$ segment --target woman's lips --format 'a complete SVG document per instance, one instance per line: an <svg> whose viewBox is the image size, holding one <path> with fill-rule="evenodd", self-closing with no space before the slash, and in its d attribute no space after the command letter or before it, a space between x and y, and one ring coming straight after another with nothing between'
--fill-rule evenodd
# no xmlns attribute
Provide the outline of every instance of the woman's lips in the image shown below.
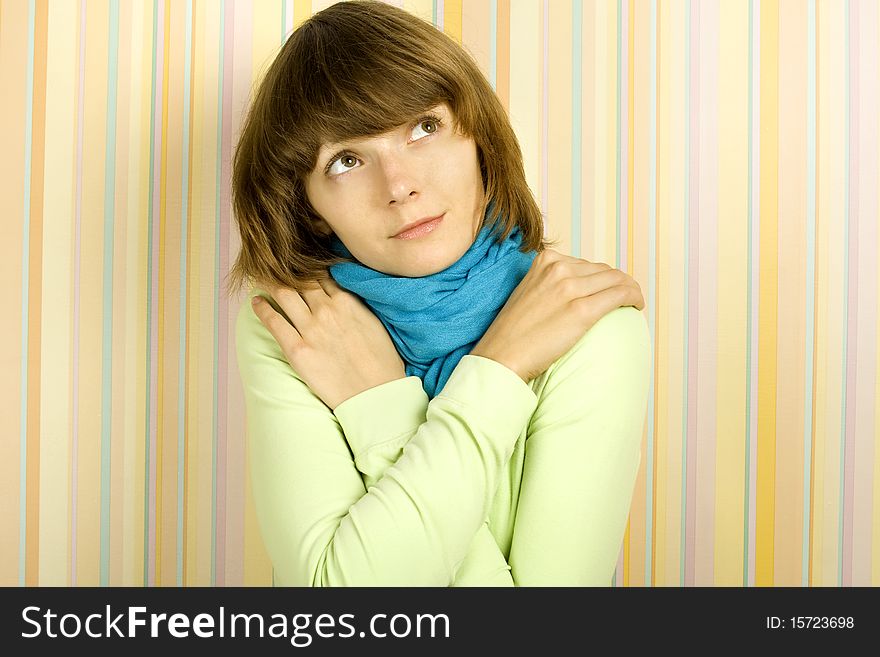
<svg viewBox="0 0 880 657"><path fill-rule="evenodd" d="M418 238L433 232L442 221L445 216L445 213L437 218L423 223L416 226L395 236L396 239L401 239L408 240Z"/></svg>

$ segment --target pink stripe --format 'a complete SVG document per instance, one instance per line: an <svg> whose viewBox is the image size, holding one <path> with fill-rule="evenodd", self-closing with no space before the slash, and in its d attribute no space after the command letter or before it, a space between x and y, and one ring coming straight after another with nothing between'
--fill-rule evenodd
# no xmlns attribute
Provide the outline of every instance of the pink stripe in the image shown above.
<svg viewBox="0 0 880 657"><path fill-rule="evenodd" d="M695 586L695 564L694 559L695 539L696 501L697 413L700 398L698 385L699 329L697 318L699 310L699 215L700 152L699 129L699 50L700 46L699 31L699 3L691 3L690 47L690 109L689 230L689 265L688 288L689 314L686 320L688 324L688 378L686 483L687 489L686 506L685 586Z"/></svg>
<svg viewBox="0 0 880 657"><path fill-rule="evenodd" d="M71 555L70 586L77 586L77 557L78 451L79 399L78 390L79 366L80 270L82 199L84 106L86 10L84 2L81 9L79 42L80 46L79 55L78 99L78 129L76 151L75 247L74 252L74 297L73 320L72 367L73 409L71 481Z"/></svg>
<svg viewBox="0 0 880 657"><path fill-rule="evenodd" d="M150 341L151 375L150 386L150 416L149 420L150 446L148 553L148 586L157 586L156 558L157 548L157 475L158 471L157 430L159 420L157 408L158 398L158 342L159 253L161 246L160 219L162 211L160 189L163 162L161 161L163 88L164 50L164 3L159 2L158 8L155 56L157 60L155 64L156 72L154 115L153 170L153 191L152 241L151 310Z"/></svg>
<svg viewBox="0 0 880 657"><path fill-rule="evenodd" d="M220 273L228 271L228 261L230 210L229 188L232 139L232 107L234 46L234 2L227 2L226 7L224 42L224 60L221 179L222 180L220 222ZM226 551L227 431L225 410L218 425L217 465L216 550L216 586L226 586ZM227 322L219 321L219 353L217 366L218 386L218 410L227 408L227 389L228 381L226 353L227 343ZM219 318L227 318L228 304L224 294L219 294Z"/></svg>
<svg viewBox="0 0 880 657"><path fill-rule="evenodd" d="M699 123L706 129L699 132L706 137L699 140L698 147L705 158L704 170L700 170L700 240L697 245L700 260L699 275L699 315L692 310L693 314L698 316L699 382L717 382L717 342L718 238L717 233L718 211L718 75L719 6L714 1L702 5L704 17L702 24L697 26L701 35L700 55L696 60L702 63L700 77L701 99L703 103ZM716 395L710 393L713 385L707 385L698 400L696 444L698 461L696 467L696 549L694 554L695 584L701 586L714 586L715 491L717 418Z"/></svg>
<svg viewBox="0 0 880 657"><path fill-rule="evenodd" d="M753 0L752 79L752 171L751 175L752 189L752 223L751 300L750 317L753 318L750 337L751 352L750 387L750 396L749 455L748 562L747 586L755 586L756 538L757 461L758 413L758 332L759 324L756 320L759 316L760 246L760 77L760 13L759 0Z"/></svg>
<svg viewBox="0 0 880 657"><path fill-rule="evenodd" d="M874 440L877 345L876 337L877 317L877 235L878 199L876 186L869 184L862 188L860 215L874 220L860 222L859 231L860 265L859 279L860 311L858 322L858 347L859 365L857 390L854 463L855 471L854 483L853 558L852 584L856 586L871 586L872 552L873 469L875 462ZM878 181L878 121L867 120L859 128L859 140L867 146L861 159L858 178L865 181ZM876 62L878 57L878 3L861 1L859 25L865 33L861 40L866 62ZM878 117L878 86L876 67L872 73L868 68L865 85L860 85L860 110L865 117Z"/></svg>
<svg viewBox="0 0 880 657"><path fill-rule="evenodd" d="M849 157L849 250L847 340L845 426L843 544L843 587L852 585L854 451L855 431L857 347L858 290L859 246L858 242L859 214L859 181L858 172L859 150L859 17L857 1L850 4L850 56L849 73L851 84L849 103L850 114Z"/></svg>

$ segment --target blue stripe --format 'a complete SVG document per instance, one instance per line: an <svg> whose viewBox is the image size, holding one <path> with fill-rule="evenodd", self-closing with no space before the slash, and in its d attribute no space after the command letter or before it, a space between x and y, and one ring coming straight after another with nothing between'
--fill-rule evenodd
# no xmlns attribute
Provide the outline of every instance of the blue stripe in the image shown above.
<svg viewBox="0 0 880 657"><path fill-rule="evenodd" d="M745 382L746 388L745 402L746 432L745 448L743 526L743 573L742 586L747 588L749 581L749 544L750 526L749 519L750 497L750 455L752 434L751 429L751 405L752 333L753 319L752 306L754 281L752 274L754 244L752 239L753 231L754 208L752 204L753 182L753 74L754 60L753 56L754 42L753 30L754 24L754 0L749 1L748 94L748 187L747 212L748 228L747 305L745 314L747 326Z"/></svg>
<svg viewBox="0 0 880 657"><path fill-rule="evenodd" d="M226 0L223 0L220 6L220 41L218 49L219 61L217 107L217 124L216 141L218 145L215 172L215 244L214 273L216 282L221 280L220 263L220 237L222 197L221 199L222 181L223 137L222 133L223 121L223 105L225 73L224 69ZM218 392L219 388L218 377L212 376L213 386L212 461L211 552L211 586L216 586L216 564L217 502L217 461L219 409L218 404ZM220 324L219 309L220 284L216 284L214 288L213 372L218 372L219 352L219 328Z"/></svg>
<svg viewBox="0 0 880 657"><path fill-rule="evenodd" d="M683 298L683 346L684 361L682 374L683 384L682 416L685 420L682 424L682 460L680 528L680 586L684 587L685 577L686 548L687 472L687 442L688 436L687 411L689 400L688 380L689 354L687 347L689 343L689 283L690 279L689 264L690 239L689 228L689 199L690 191L689 180L690 158L690 83L691 37L691 0L686 0L685 11L685 84L684 151L685 155L683 224L684 234L683 281L684 285Z"/></svg>
<svg viewBox="0 0 880 657"><path fill-rule="evenodd" d="M650 81L649 90L649 134L648 138L649 156L648 243L648 323L653 345L656 332L656 308L655 304L656 290L655 268L656 264L656 199L657 177L656 164L657 130L656 126L657 90L657 64L656 59L657 37L657 7L656 0L651 0L650 7L649 36L650 49L649 60ZM653 424L654 410L654 360L652 356L648 402L647 423L646 508L645 563L645 586L650 586L652 577L653 492L654 447L654 428Z"/></svg>
<svg viewBox="0 0 880 657"><path fill-rule="evenodd" d="M490 82L493 90L497 90L497 4L497 0L491 0L490 5L490 20L489 39L490 45L489 49L490 61L489 69L490 77Z"/></svg>
<svg viewBox="0 0 880 657"><path fill-rule="evenodd" d="M186 432L185 420L186 406L186 355L187 337L186 328L188 292L187 288L188 214L189 159L192 32L192 0L188 0L186 7L184 90L183 113L182 158L181 193L181 229L180 252L181 264L179 284L180 293L179 312L178 410L178 428L177 445L178 449L177 486L177 586L183 586L184 534L184 502L186 495L184 480L187 464L185 458Z"/></svg>
<svg viewBox="0 0 880 657"><path fill-rule="evenodd" d="M155 151L154 147L155 131L156 70L157 54L158 2L153 4L153 11L151 92L150 115L150 150L147 238L148 249L146 286L147 290L146 312L145 393L145 433L144 448L145 452L144 501L144 538L143 569L144 587L149 585L149 530L150 442L152 413L151 396L152 372L151 367L152 341L151 327L152 289L153 235L152 227L154 219L154 198L153 194L155 170Z"/></svg>
<svg viewBox="0 0 880 657"><path fill-rule="evenodd" d="M27 357L29 346L28 332L29 298L30 210L32 156L33 96L33 75L35 16L35 0L30 0L28 16L28 37L26 75L25 144L23 228L22 237L21 330L20 385L20 453L19 522L19 586L25 586L26 557L27 503L27 432L28 372Z"/></svg>
<svg viewBox="0 0 880 657"><path fill-rule="evenodd" d="M581 232L582 174L582 25L583 21L582 2L578 0L572 0L572 137L571 156L572 160L571 181L571 256L580 257Z"/></svg>
<svg viewBox="0 0 880 657"><path fill-rule="evenodd" d="M282 46L285 43L287 35L286 26L287 4L286 0L279 0L281 7L281 42Z"/></svg>
<svg viewBox="0 0 880 657"><path fill-rule="evenodd" d="M807 210L807 254L806 289L814 291L807 294L805 358L806 369L805 378L804 435L803 533L802 564L802 586L808 586L810 519L810 487L812 467L812 410L814 402L812 397L814 326L815 322L815 293L814 286L815 264L815 229L816 153L815 135L816 125L816 46L815 35L816 31L815 0L809 0L808 9L808 25L807 118L807 152L808 192L806 200Z"/></svg>
<svg viewBox="0 0 880 657"><path fill-rule="evenodd" d="M100 550L100 586L109 586L110 533L110 499L112 394L113 290L114 242L115 194L116 114L118 73L119 11L118 0L110 0L109 14L108 76L107 91L105 146L104 217L102 304L102 385L100 493L101 501Z"/></svg>

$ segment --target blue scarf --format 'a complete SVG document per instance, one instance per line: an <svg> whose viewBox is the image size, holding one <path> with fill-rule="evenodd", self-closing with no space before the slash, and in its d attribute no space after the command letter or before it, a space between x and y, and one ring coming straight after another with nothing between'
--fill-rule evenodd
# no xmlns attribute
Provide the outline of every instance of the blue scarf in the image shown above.
<svg viewBox="0 0 880 657"><path fill-rule="evenodd" d="M330 268L330 274L341 287L361 297L383 323L405 364L405 375L420 377L429 399L439 394L458 362L477 344L529 269L537 253L518 251L523 239L517 226L501 244L497 243L490 227L486 226L479 233L471 246L458 261L441 271L427 276L414 278L393 276L369 268L358 262L334 264ZM334 234L330 242L333 252L350 258L354 257Z"/></svg>

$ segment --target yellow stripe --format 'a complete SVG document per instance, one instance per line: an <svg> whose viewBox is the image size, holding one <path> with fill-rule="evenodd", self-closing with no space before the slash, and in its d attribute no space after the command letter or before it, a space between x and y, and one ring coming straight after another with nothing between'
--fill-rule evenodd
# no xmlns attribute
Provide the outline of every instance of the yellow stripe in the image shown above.
<svg viewBox="0 0 880 657"><path fill-rule="evenodd" d="M572 11L570 3L550 4L549 47L549 84L548 151L548 182L547 233L548 237L561 239L557 249L566 254L572 253L571 235L572 229L571 183L572 165L572 42L571 38L572 22Z"/></svg>
<svg viewBox="0 0 880 657"><path fill-rule="evenodd" d="M717 359L716 421L715 490L714 579L704 584L719 586L741 586L743 581L743 516L745 452L747 429L745 424L746 392L746 331L730 331L729 327L744 326L743 309L748 307L748 236L747 232L748 194L748 119L749 3L721 3L719 17L718 79L725 82L718 85L718 246L718 289L724 301L717 304Z"/></svg>
<svg viewBox="0 0 880 657"><path fill-rule="evenodd" d="M648 50L650 42L647 38L636 39L635 34L647 35L649 28L649 11L635 11L634 0L630 0L628 48L629 52L627 97L629 105L628 184L629 205L626 249L627 255L627 273L647 285L646 258L637 258L636 254L647 254L646 225L648 196L644 194L634 195L637 177L639 189L648 189L647 143L642 137L637 149L635 130L636 123L646 131L649 122L647 102L634 103L636 88L647 89L649 85L649 67L640 64L636 79L636 63L648 62L650 57ZM629 568L629 586L644 586L646 550L645 541L646 526L647 446L644 438L641 443L641 458L634 489L630 513L630 551L631 568Z"/></svg>
<svg viewBox="0 0 880 657"><path fill-rule="evenodd" d="M80 266L80 343L73 348L79 348L79 403L77 495L77 585L98 586L100 573L100 501L101 413L111 411L101 407L102 323L102 294L85 292L103 290L103 242L104 202L103 183L106 163L103 158L89 158L88 153L105 153L106 121L106 91L100 87L90 90L86 86L84 102L85 124L83 128L83 185ZM87 33L91 45L86 50L85 69L89 71L105 71L107 62L109 6L87 2Z"/></svg>
<svg viewBox="0 0 880 657"><path fill-rule="evenodd" d="M281 22L282 15L280 3L273 2L271 3L255 3L251 5L252 14L251 49L251 59L252 69L251 78L256 85L261 81L266 71L280 49L278 38L279 26Z"/></svg>
<svg viewBox="0 0 880 657"><path fill-rule="evenodd" d="M129 347L126 307L129 299L125 286L120 284L132 264L129 258L130 233L137 230L126 221L116 223L114 230L113 293L112 364L111 396L112 400L110 459L109 583L112 587L125 584L124 562L125 546L124 522L127 511L123 503L127 476L124 465L126 447L128 414L124 408L128 397L126 370L126 357ZM131 32L133 4L123 3L119 6L118 43L117 112L115 175L117 216L126 212L129 205L130 152L137 144L129 138L129 125L131 118L131 87L133 60Z"/></svg>
<svg viewBox="0 0 880 657"><path fill-rule="evenodd" d="M45 234L52 239L44 239L44 282L43 301L52 313L44 316L45 327L42 334L43 361L52 373L42 377L42 395L49 403L43 404L41 448L39 582L40 586L64 586L69 584L69 469L72 417L70 380L72 367L70 347L72 340L72 284L58 285L51 282L70 281L73 268L73 224L71 220L74 192L75 158L46 157L46 180L53 182L45 195ZM61 153L75 153L75 122L71 119L76 97L76 76L70 75L70 64L76 61L79 21L75 2L53 6L50 14L47 62L46 145L54 151Z"/></svg>
<svg viewBox="0 0 880 657"><path fill-rule="evenodd" d="M776 365L777 325L777 259L778 201L777 197L778 139L778 0L767 0L761 3L760 58L760 152L760 269L758 383L758 440L755 581L756 586L774 586L774 537L776 446L776 403L777 381Z"/></svg>
<svg viewBox="0 0 880 657"><path fill-rule="evenodd" d="M616 261L616 232L617 178L618 156L616 139L618 115L617 107L618 84L615 72L618 66L617 41L617 3L610 3L609 11L605 14L607 29L603 38L608 65L603 72L604 80L606 105L601 123L597 123L597 127L605 130L603 147L605 156L604 169L604 188L601 200L601 214L597 216L597 243L602 246L602 252L596 256L602 261L613 265Z"/></svg>
<svg viewBox="0 0 880 657"><path fill-rule="evenodd" d="M846 250L844 212L840 200L846 198L848 191L839 169L844 161L846 144L840 135L840 126L846 125L846 77L840 73L845 70L846 8L845 3L817 3L817 24L821 26L819 48L820 104L817 110L817 123L820 133L818 168L820 194L817 207L820 217L827 217L824 239L817 240L817 247L825 262L820 283L822 313L817 315L827 319L816 328L821 329L819 362L824 372L819 381L817 403L817 420L820 426L821 448L817 445L821 469L817 462L815 488L817 494L815 542L819 549L813 581L819 586L836 586L838 582L838 547L840 474L840 449L842 414L843 361L844 301L842 288L836 283L845 279L844 261L839 255ZM822 165L829 162L827 175Z"/></svg>
<svg viewBox="0 0 880 657"><path fill-rule="evenodd" d="M802 580L804 459L805 347L805 301L802 295L806 273L804 223L806 211L806 158L806 79L805 75L807 11L806 2L785 5L785 16L780 18L779 80L776 92L778 115L786 119L779 122L778 183L779 289L777 319L779 336L785 336L778 344L777 365L785 375L776 379L776 397L778 420L776 430L776 453L786 456L776 461L774 537L774 586L799 586Z"/></svg>
<svg viewBox="0 0 880 657"><path fill-rule="evenodd" d="M405 10L418 16L429 23L433 23L433 0L404 0L403 7Z"/></svg>
<svg viewBox="0 0 880 657"><path fill-rule="evenodd" d="M684 378L684 344L682 340L686 318L680 310L685 306L684 287L673 282L683 280L686 259L684 232L687 200L684 195L673 190L685 190L687 172L685 140L675 136L684 135L687 128L685 121L689 99L685 87L685 67L678 63L685 62L685 48L687 43L685 5L678 3L670 7L664 19L667 31L668 54L665 61L669 81L667 93L660 93L659 98L668 97L668 117L659 133L666 136L668 144L668 165L663 171L667 181L659 188L667 190L667 231L661 231L659 238L666 241L666 247L660 250L668 264L658 280L666 294L658 297L657 305L670 310L664 323L667 339L658 341L658 350L667 357L666 375L661 385L666 397L660 406L666 418L661 424L667 445L663 453L666 465L661 470L664 482L668 482L666 495L660 495L665 507L658 508L658 515L662 517L665 537L661 542L662 552L657 561L664 564L664 579L657 582L669 586L680 586L684 548L682 541L682 479L684 475L683 432L686 419L682 382Z"/></svg>
<svg viewBox="0 0 880 657"><path fill-rule="evenodd" d="M597 141L599 133L596 127L597 105L597 89L596 40L595 35L598 29L596 3L585 3L582 7L581 52L581 145L581 177L579 182L581 190L580 208L581 222L580 257L593 261L597 260L594 255L596 247L593 235L596 221L595 208L598 185L598 166L597 157L599 150Z"/></svg>
<svg viewBox="0 0 880 657"><path fill-rule="evenodd" d="M444 33L451 37L460 44L462 41L462 0L445 0L444 7Z"/></svg>
<svg viewBox="0 0 880 657"><path fill-rule="evenodd" d="M308 0L293 0L293 30L297 29L302 23L312 15L312 11L311 2Z"/></svg>
<svg viewBox="0 0 880 657"><path fill-rule="evenodd" d="M540 205L541 177L541 113L542 75L541 66L542 54L540 45L541 5L537 3L510 3L510 34L516 36L515 47L510 48L510 70L517 74L510 76L510 117L520 143L523 156L526 178L532 192Z"/></svg>
<svg viewBox="0 0 880 657"><path fill-rule="evenodd" d="M656 312L655 339L656 370L655 377L655 485L652 550L652 586L666 586L669 582L667 560L669 552L667 541L668 510L667 503L672 494L668 485L669 415L669 372L671 366L668 347L670 315L673 311L669 303L669 246L671 227L669 220L671 199L668 192L675 169L669 165L672 155L669 138L673 99L682 97L674 88L670 63L675 45L671 36L672 25L671 10L669 3L659 3L657 9L658 24L659 78L657 85L658 116L657 121L657 160L664 165L657 167L657 202L656 237L657 263L655 308L646 310ZM647 300L647 290L643 289ZM675 572L672 577L675 584Z"/></svg>

